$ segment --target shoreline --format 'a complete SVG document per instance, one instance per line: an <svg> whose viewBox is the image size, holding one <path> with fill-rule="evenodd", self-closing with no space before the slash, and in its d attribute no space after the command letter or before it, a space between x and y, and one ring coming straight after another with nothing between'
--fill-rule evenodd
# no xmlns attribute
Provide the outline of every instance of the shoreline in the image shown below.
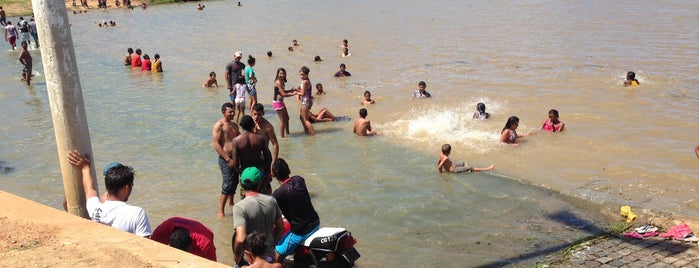
<svg viewBox="0 0 699 268"><path fill-rule="evenodd" d="M4 1L0 0L0 4L6 12L7 18L11 18L23 16L32 16L33 12L31 0L26 0L22 2L17 2L5 3ZM67 0L65 1L67 12L77 11L81 11L98 10L98 0L86 0L89 8L85 8L79 5L80 0L76 0L76 6L73 6L73 0ZM141 1L131 2L135 5L143 2L147 2L148 6L153 5L175 3L174 1L151 0L149 1ZM114 9L125 8L123 5L116 7L113 0L108 1L108 6L104 9Z"/></svg>

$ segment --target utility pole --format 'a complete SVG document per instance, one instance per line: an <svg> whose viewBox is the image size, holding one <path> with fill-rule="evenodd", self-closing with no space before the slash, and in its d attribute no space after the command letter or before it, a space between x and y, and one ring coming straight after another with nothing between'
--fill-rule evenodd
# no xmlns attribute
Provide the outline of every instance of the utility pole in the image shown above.
<svg viewBox="0 0 699 268"><path fill-rule="evenodd" d="M85 196L82 181L81 171L73 168L67 159L68 151L76 149L83 153L92 153L90 138L75 54L65 1L49 0L32 0L32 4L38 31L41 53L54 129L68 212L84 218L89 218L85 205ZM91 160L93 184L97 188L94 164Z"/></svg>

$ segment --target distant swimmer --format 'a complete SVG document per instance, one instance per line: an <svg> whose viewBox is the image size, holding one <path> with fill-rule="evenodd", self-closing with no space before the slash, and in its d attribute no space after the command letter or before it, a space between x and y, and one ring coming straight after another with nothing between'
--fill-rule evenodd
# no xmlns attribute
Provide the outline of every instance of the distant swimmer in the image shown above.
<svg viewBox="0 0 699 268"><path fill-rule="evenodd" d="M515 145L515 146L519 145L517 142L519 138L525 137L525 135L521 135L517 134L516 130L518 126L519 122L519 118L515 116L510 116L504 128L502 129L501 134L500 141L511 145ZM535 133L530 133L527 135L532 135Z"/></svg>
<svg viewBox="0 0 699 268"><path fill-rule="evenodd" d="M239 7L243 6L242 5L241 2L238 2L237 5Z"/></svg>
<svg viewBox="0 0 699 268"><path fill-rule="evenodd" d="M413 93L413 97L418 98L430 98L431 96L431 94L426 91L426 84L424 81L420 81L418 84L419 87L418 90Z"/></svg>
<svg viewBox="0 0 699 268"><path fill-rule="evenodd" d="M477 109L477 110L473 115L473 119L478 119L482 120L489 119L490 115L490 114L486 112L486 107L484 103L478 103L476 107Z"/></svg>
<svg viewBox="0 0 699 268"><path fill-rule="evenodd" d="M365 91L363 97L364 97L361 102L362 105L368 105L375 104L375 100L371 99L371 94L369 90Z"/></svg>
<svg viewBox="0 0 699 268"><path fill-rule="evenodd" d="M351 76L351 74L347 71L346 70L346 65L343 63L342 62L339 66L339 71L337 71L334 75L334 77L342 77Z"/></svg>
<svg viewBox="0 0 699 268"><path fill-rule="evenodd" d="M315 63L316 62L318 62L322 61L322 58L318 55L317 54L314 58Z"/></svg>
<svg viewBox="0 0 699 268"><path fill-rule="evenodd" d="M214 87L218 88L218 86L216 78L216 73L212 71L211 73L210 71L209 77L204 83L202 87Z"/></svg>
<svg viewBox="0 0 699 268"><path fill-rule="evenodd" d="M273 55L272 51L267 51L267 56L271 58Z"/></svg>
<svg viewBox="0 0 699 268"><path fill-rule="evenodd" d="M294 50L293 46L289 46L288 49L289 52L293 52Z"/></svg>
<svg viewBox="0 0 699 268"><path fill-rule="evenodd" d="M485 168L472 167L464 162L459 163L461 164L453 165L453 164L449 157L451 150L451 146L448 144L443 144L441 148L441 153L438 162L438 170L441 174L444 171L452 173L466 173L494 170L494 163Z"/></svg>
<svg viewBox="0 0 699 268"><path fill-rule="evenodd" d="M559 120L559 115L557 110L553 109L552 109L548 112L548 116L549 117L544 120L540 129L544 131L551 132L559 132L563 131L564 127L564 123L563 122Z"/></svg>
<svg viewBox="0 0 699 268"><path fill-rule="evenodd" d="M635 74L632 70L627 73L626 80L624 83L624 86L638 86L639 84L638 80L636 79L635 78Z"/></svg>
<svg viewBox="0 0 699 268"><path fill-rule="evenodd" d="M380 132L374 131L371 126L370 120L366 118L368 114L368 112L366 108L361 108L359 111L360 118L356 119L354 126L353 132L357 135L360 136L367 136L380 135Z"/></svg>
<svg viewBox="0 0 699 268"><path fill-rule="evenodd" d="M204 7L206 7L200 4L198 4L197 9L198 10L204 10Z"/></svg>
<svg viewBox="0 0 699 268"><path fill-rule="evenodd" d="M323 85L321 83L317 83L315 86L316 90L315 95L324 95L327 93L324 90Z"/></svg>
<svg viewBox="0 0 699 268"><path fill-rule="evenodd" d="M296 39L295 39L293 40L292 41L292 45L295 46L299 46L299 45Z"/></svg>
<svg viewBox="0 0 699 268"><path fill-rule="evenodd" d="M341 49L342 47L342 57L347 57L351 55L348 49L349 49L348 40L346 39L345 38L342 42Z"/></svg>

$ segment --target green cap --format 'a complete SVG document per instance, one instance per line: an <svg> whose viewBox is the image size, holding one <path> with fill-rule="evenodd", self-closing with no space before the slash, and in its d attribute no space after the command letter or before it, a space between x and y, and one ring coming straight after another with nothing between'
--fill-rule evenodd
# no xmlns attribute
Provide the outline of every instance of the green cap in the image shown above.
<svg viewBox="0 0 699 268"><path fill-rule="evenodd" d="M240 178L241 184L245 185L247 187L255 185L259 182L263 175L263 173L256 167L247 167L242 173Z"/></svg>

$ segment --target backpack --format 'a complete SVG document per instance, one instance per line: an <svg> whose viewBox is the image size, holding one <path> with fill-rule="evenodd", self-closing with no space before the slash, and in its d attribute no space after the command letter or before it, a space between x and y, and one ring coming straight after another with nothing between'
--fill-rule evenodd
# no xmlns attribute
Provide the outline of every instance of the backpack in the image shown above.
<svg viewBox="0 0 699 268"><path fill-rule="evenodd" d="M29 30L27 21L23 20L19 22L20 30L22 32L28 32Z"/></svg>

